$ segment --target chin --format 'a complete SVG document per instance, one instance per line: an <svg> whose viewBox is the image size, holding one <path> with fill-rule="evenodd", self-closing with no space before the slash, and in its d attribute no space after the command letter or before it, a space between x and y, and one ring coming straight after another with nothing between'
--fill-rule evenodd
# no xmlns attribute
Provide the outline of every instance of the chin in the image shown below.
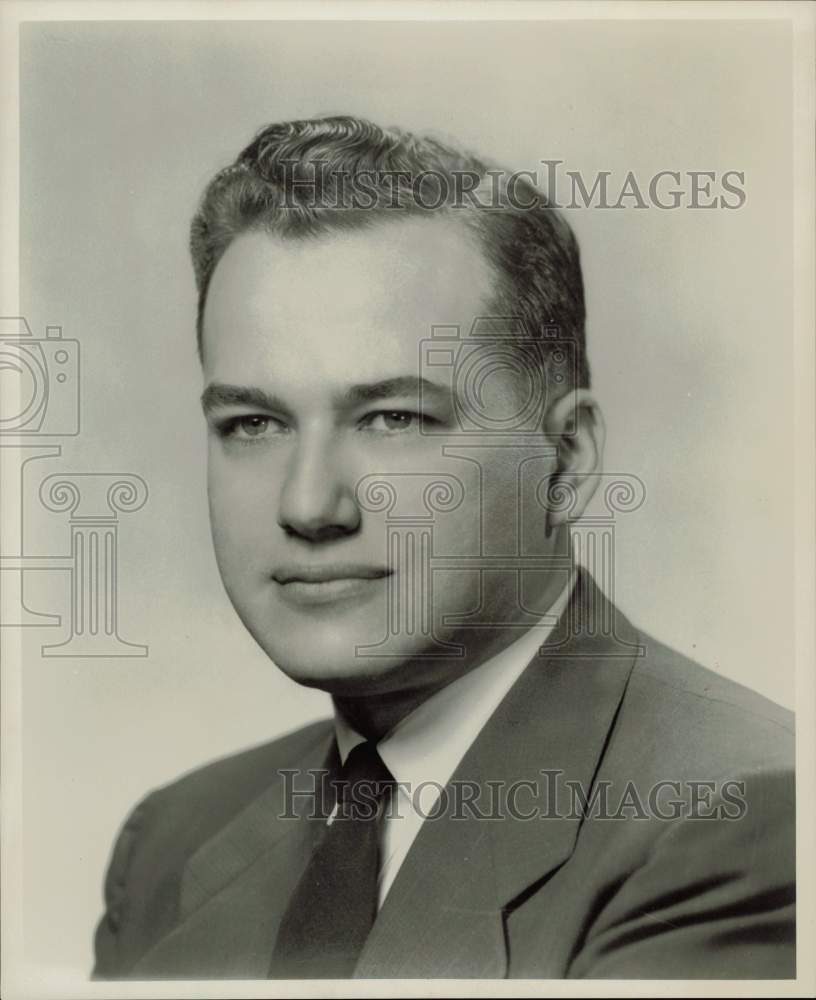
<svg viewBox="0 0 816 1000"><path fill-rule="evenodd" d="M333 695L355 697L388 694L421 686L439 674L460 666L459 658L445 659L422 657L428 650L427 640L420 634L402 637L396 644L392 635L387 644L389 655L383 655L380 649L389 633L385 600L352 600L305 608L290 606L267 588L252 593L227 589L233 605L247 630L276 666L293 681L304 686L321 689Z"/></svg>
<svg viewBox="0 0 816 1000"><path fill-rule="evenodd" d="M251 635L277 667L292 680L304 686L318 688L333 694L373 692L379 688L383 674L389 674L399 668L402 658L356 655L358 647L376 645L384 636L383 622L330 614L316 615L294 615L285 613L274 617L274 624L265 616L259 620L242 618Z"/></svg>
<svg viewBox="0 0 816 1000"><path fill-rule="evenodd" d="M389 694L422 686L429 679L426 674L436 675L440 669L440 660L428 660L425 669L421 667L424 644L415 640L393 655L355 655L354 649L361 645L371 645L381 640L382 632L362 634L359 628L354 635L336 628L313 628L268 635L253 633L255 639L278 668L293 681L304 686L323 690L332 695L344 697L363 697Z"/></svg>

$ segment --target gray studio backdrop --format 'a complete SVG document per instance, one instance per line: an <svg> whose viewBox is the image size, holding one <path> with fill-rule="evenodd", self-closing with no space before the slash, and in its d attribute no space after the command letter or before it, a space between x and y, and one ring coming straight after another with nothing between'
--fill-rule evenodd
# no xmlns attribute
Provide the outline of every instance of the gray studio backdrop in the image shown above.
<svg viewBox="0 0 816 1000"><path fill-rule="evenodd" d="M594 380L608 420L607 469L639 476L648 490L645 505L616 524L616 599L638 624L682 651L786 705L792 705L791 312L791 39L784 23L636 22L501 23L41 23L23 28L21 60L21 308L36 338L51 324L79 343L80 433L59 439L62 454L31 462L24 477L22 551L35 557L69 553L70 511L45 509L38 491L53 473L138 475L150 493L142 508L118 512L118 633L123 641L147 646L147 656L50 656L41 649L67 637L71 576L59 564L26 574L25 601L35 611L62 616L62 625L26 629L23 699L25 946L28 960L82 977L91 966L91 930L101 907L101 879L113 836L126 811L148 789L199 763L285 731L327 711L324 695L298 689L278 674L242 629L221 588L210 544L205 491L205 439L194 338L194 289L186 246L189 219L202 186L266 121L347 111L390 124L441 131L514 168L535 170L543 159L558 159L590 180L604 169L620 182L629 169L646 181L659 170L744 172L745 204L737 210L577 209L568 213L583 248Z"/></svg>

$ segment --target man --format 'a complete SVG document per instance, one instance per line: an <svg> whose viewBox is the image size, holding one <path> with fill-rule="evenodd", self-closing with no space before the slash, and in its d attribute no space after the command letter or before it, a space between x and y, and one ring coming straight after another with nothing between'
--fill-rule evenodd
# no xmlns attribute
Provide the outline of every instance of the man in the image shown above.
<svg viewBox="0 0 816 1000"><path fill-rule="evenodd" d="M114 850L96 942L97 978L513 977L783 978L794 975L793 749L788 712L685 659L632 627L573 557L578 538L606 574L612 553L577 524L600 483L605 424L589 386L580 264L572 231L523 175L508 175L440 143L350 118L328 118L269 126L209 185L193 223L191 245L199 293L198 331L209 436L209 498L215 550L227 592L246 627L271 659L293 680L331 693L335 717L205 767L148 796L129 817Z"/></svg>

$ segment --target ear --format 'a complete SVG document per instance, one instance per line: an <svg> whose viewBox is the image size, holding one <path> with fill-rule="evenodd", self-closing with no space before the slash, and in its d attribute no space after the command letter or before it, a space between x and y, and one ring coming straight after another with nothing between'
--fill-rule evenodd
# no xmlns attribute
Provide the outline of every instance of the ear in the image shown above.
<svg viewBox="0 0 816 1000"><path fill-rule="evenodd" d="M606 433L605 423L601 409L588 389L575 389L565 394L553 403L546 416L545 427L547 435L557 447L557 467L552 475L549 491L555 496L567 494L575 499L566 507L562 504L548 513L549 527L557 527L581 516L597 488L602 465Z"/></svg>

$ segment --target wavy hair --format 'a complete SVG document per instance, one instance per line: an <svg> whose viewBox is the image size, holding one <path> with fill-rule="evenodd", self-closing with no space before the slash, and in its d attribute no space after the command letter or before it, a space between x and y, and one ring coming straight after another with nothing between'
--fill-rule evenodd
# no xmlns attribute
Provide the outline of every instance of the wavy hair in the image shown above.
<svg viewBox="0 0 816 1000"><path fill-rule="evenodd" d="M573 346L572 381L579 386L590 385L585 343L585 306L578 245L571 228L522 171L513 174L437 138L379 126L367 120L349 116L330 116L271 124L261 129L232 164L219 171L207 185L191 224L190 247L198 293L197 334L199 353L202 349L202 325L209 284L216 265L232 241L243 232L259 230L284 238L314 238L333 230L365 227L394 216L439 213L454 215L479 236L480 244L498 279L491 304L496 315L514 318L529 338L541 338L545 329L558 328L560 340L567 338Z"/></svg>

